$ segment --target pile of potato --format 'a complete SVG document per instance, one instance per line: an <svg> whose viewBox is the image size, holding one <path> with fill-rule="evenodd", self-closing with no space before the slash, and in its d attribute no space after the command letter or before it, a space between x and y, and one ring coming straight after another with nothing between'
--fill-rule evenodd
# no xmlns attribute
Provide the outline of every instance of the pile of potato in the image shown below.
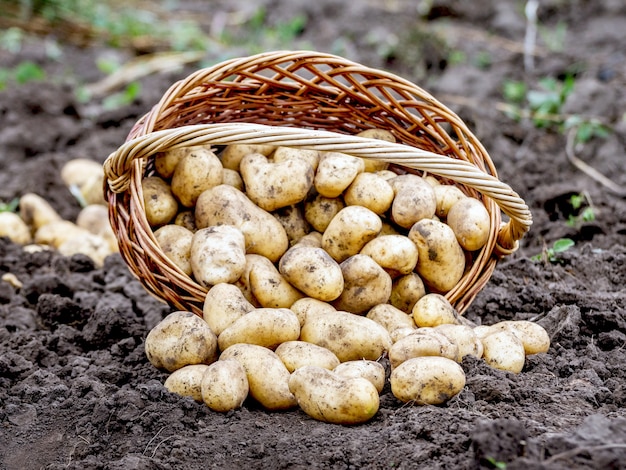
<svg viewBox="0 0 626 470"><path fill-rule="evenodd" d="M516 373L522 370L526 355L548 351L549 335L539 325L524 321L474 327L459 315L443 295L459 282L476 251L484 246L490 235L490 216L482 203L453 185L442 184L434 178L391 172L386 164L343 154L263 145L230 145L223 148L185 147L157 154L154 161L154 174L142 180L144 211L162 251L180 270L208 289L202 318L184 310L170 314L147 335L145 346L147 357L154 366L172 373L164 384L169 390L205 402L211 409L224 412L241 406L248 396L270 411L298 407L317 420L346 424L365 422L377 413L381 392L388 379L393 394L401 401L419 404L440 404L459 393L465 385L465 375L459 363L468 354L484 359L491 366ZM360 136L395 141L391 133L373 128ZM379 360L388 356L390 376Z"/></svg>

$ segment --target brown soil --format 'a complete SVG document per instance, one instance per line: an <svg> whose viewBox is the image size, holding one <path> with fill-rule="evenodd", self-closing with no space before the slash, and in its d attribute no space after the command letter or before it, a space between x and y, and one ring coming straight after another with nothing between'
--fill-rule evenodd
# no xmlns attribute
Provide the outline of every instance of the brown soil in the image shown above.
<svg viewBox="0 0 626 470"><path fill-rule="evenodd" d="M553 32L561 20L567 25L567 35L561 51L551 51L541 40L533 71L524 73L522 47L525 24L522 2L485 0L479 2L435 1L428 22L419 22L414 2L266 1L272 22L285 20L298 11L309 15L302 37L317 49L336 52L368 65L390 70L422 85L461 115L488 149L503 179L519 192L533 211L534 225L517 253L502 261L466 315L474 321L487 324L506 319L535 319L552 335L550 352L529 357L522 373L516 375L492 369L479 360L467 359L462 364L468 379L463 391L443 406L403 406L385 387L379 413L367 424L350 427L319 423L299 411L267 413L250 402L236 412L217 415L201 404L168 393L162 385L165 375L152 367L144 357L143 340L150 329L171 310L145 293L118 256L111 256L100 270L85 256L65 258L52 252L30 254L5 239L0 240L0 273L13 273L24 285L19 289L0 281L0 469L337 468L496 468L521 469L626 468L626 201L572 165L566 157L566 135L555 129L536 129L528 120L514 121L498 110L504 80L525 80L534 86L542 76L561 78L572 71L577 81L561 112L599 117L613 132L573 149L577 156L624 188L626 184L626 8L622 1L543 1L539 10L540 20ZM0 200L7 201L30 190L46 197L65 218L73 219L80 207L59 180L59 169L70 158L87 157L101 162L123 142L134 121L152 105L174 80L188 75L190 68L143 79L144 92L134 104L106 112L76 102L72 86L58 80L13 87L0 93ZM0 52L0 65L12 65L29 58L51 69L69 69L82 80L95 80L94 60L103 49L65 46L62 64L46 62L40 39L32 39L17 57ZM569 227L570 195L586 192L593 204L595 220ZM577 241L553 263L530 259L564 236ZM450 62L446 46L463 51L466 61L458 66ZM211 13L236 10L238 2L214 2ZM383 59L379 49L397 38L403 45Z"/></svg>

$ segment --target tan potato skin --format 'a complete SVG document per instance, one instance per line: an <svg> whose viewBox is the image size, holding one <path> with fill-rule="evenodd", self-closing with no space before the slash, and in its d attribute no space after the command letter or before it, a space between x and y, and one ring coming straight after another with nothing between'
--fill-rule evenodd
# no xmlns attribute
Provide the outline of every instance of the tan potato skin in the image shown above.
<svg viewBox="0 0 626 470"><path fill-rule="evenodd" d="M24 245L29 243L33 240L29 228L19 215L12 212L0 212L0 236L5 236L15 243Z"/></svg>
<svg viewBox="0 0 626 470"><path fill-rule="evenodd" d="M358 361L349 361L341 363L334 368L332 371L346 378L364 378L371 382L376 388L377 392L380 394L384 387L386 379L386 372L384 366L378 362L369 360L360 360Z"/></svg>
<svg viewBox="0 0 626 470"><path fill-rule="evenodd" d="M243 273L246 267L245 248L245 239L243 234L235 227L228 225L222 225L200 229L193 234L191 244L190 255L191 267L196 281L206 287L221 283L228 283L237 281Z"/></svg>
<svg viewBox="0 0 626 470"><path fill-rule="evenodd" d="M158 227L169 223L176 215L178 211L178 203L171 191L169 184L158 176L145 177L142 181L142 187L146 218L152 227Z"/></svg>
<svg viewBox="0 0 626 470"><path fill-rule="evenodd" d="M459 316L448 300L442 295L433 293L429 293L420 298L415 304L412 310L412 316L415 323L418 327L434 327L443 324L460 324Z"/></svg>
<svg viewBox="0 0 626 470"><path fill-rule="evenodd" d="M307 162L315 172L317 169L322 153L316 150L304 149L299 149L288 147L277 147L271 156L273 161L277 163L280 162L292 159L301 159Z"/></svg>
<svg viewBox="0 0 626 470"><path fill-rule="evenodd" d="M343 209L333 218L323 234L322 239L322 248L334 259L340 263L350 257L359 253L365 244L376 237L380 232L382 228L382 222L379 216L370 210L360 206L348 206Z"/></svg>
<svg viewBox="0 0 626 470"><path fill-rule="evenodd" d="M393 344L389 351L389 359L393 370L404 362L414 357L427 356L436 356L445 357L452 360L456 360L458 353L458 347L442 334L434 331L422 332L420 328L398 340Z"/></svg>
<svg viewBox="0 0 626 470"><path fill-rule="evenodd" d="M366 255L358 254L349 258L340 264L344 282L344 289L340 296L333 303L334 307L339 310L343 310L357 314L363 314L376 305L387 302L391 294L392 282L391 278L373 259Z"/></svg>
<svg viewBox="0 0 626 470"><path fill-rule="evenodd" d="M258 153L268 157L275 151L276 147L272 145L237 144L232 144L225 147L220 156L223 167L232 170L239 172L241 160L247 155L253 153Z"/></svg>
<svg viewBox="0 0 626 470"><path fill-rule="evenodd" d="M482 340L483 348L483 358L488 365L494 368L520 374L524 366L525 362L525 352L523 343L513 332L505 330L501 330L487 334Z"/></svg>
<svg viewBox="0 0 626 470"><path fill-rule="evenodd" d="M331 198L335 198L341 195L345 189L349 186L359 173L363 172L365 167L363 159L337 152L326 152L322 157L318 166L314 179L314 185L317 192L323 196Z"/></svg>
<svg viewBox="0 0 626 470"><path fill-rule="evenodd" d="M490 231L490 217L488 212L484 205L476 199L470 197L461 199L452 205L448 213L446 222L451 228L455 234L460 245L467 251L475 251L480 249L488 242Z"/></svg>
<svg viewBox="0 0 626 470"><path fill-rule="evenodd" d="M326 230L331 221L345 206L345 204L342 198L330 198L322 196L318 194L315 198L309 201L305 202L304 209L304 214L305 218L314 229L322 234Z"/></svg>
<svg viewBox="0 0 626 470"><path fill-rule="evenodd" d="M406 313L411 314L413 307L418 300L426 294L426 290L422 278L415 272L399 277L393 280L392 291L390 296L389 303Z"/></svg>
<svg viewBox="0 0 626 470"><path fill-rule="evenodd" d="M208 366L202 377L201 384L201 399L211 410L219 412L226 412L240 408L247 397L249 392L249 386L247 376L245 370L238 361L230 359L225 360L219 360Z"/></svg>
<svg viewBox="0 0 626 470"><path fill-rule="evenodd" d="M436 215L440 218L446 218L449 210L452 206L456 202L467 197L457 186L451 185L440 184L433 187L437 203Z"/></svg>
<svg viewBox="0 0 626 470"><path fill-rule="evenodd" d="M299 299L292 304L290 308L296 315L299 319L301 327L304 324L308 315L322 314L328 312L334 312L337 310L330 304L320 300L309 297L306 297Z"/></svg>
<svg viewBox="0 0 626 470"><path fill-rule="evenodd" d="M238 319L255 308L244 296L240 289L234 285L226 283L219 283L210 288L206 295L203 307L203 317L212 330L216 335L220 335L225 329Z"/></svg>
<svg viewBox="0 0 626 470"><path fill-rule="evenodd" d="M316 366L331 370L338 366L340 362L336 355L331 351L318 345L298 340L284 342L275 349L275 353L279 356L289 371L292 372L300 367L309 366Z"/></svg>
<svg viewBox="0 0 626 470"><path fill-rule="evenodd" d="M206 190L222 184L223 179L222 164L216 155L209 150L200 147L193 150L183 157L176 167L171 180L171 191L178 199L181 204L186 207L193 207L201 193Z"/></svg>
<svg viewBox="0 0 626 470"><path fill-rule="evenodd" d="M367 129L358 133L357 136L366 138L370 138L395 143L397 138L389 131L384 129L372 128L374 129ZM386 170L389 165L387 162L371 159L363 158L365 166L364 171L367 172L373 172Z"/></svg>
<svg viewBox="0 0 626 470"><path fill-rule="evenodd" d="M246 255L247 264L246 270L239 281L247 279L252 296L259 302L261 306L268 308L288 308L296 301L305 295L291 285L279 271L270 260L259 255L249 255Z"/></svg>
<svg viewBox="0 0 626 470"><path fill-rule="evenodd" d="M399 328L411 328L415 330L416 326L411 316L390 304L383 303L375 306L367 313L366 317L375 321L385 327L390 334L395 330Z"/></svg>
<svg viewBox="0 0 626 470"><path fill-rule="evenodd" d="M343 195L346 205L357 205L365 207L380 215L384 214L391 206L394 199L394 191L390 184L383 178L373 173L364 172L357 175L349 187L345 190Z"/></svg>
<svg viewBox="0 0 626 470"><path fill-rule="evenodd" d="M188 365L176 370L165 380L164 385L167 390L173 393L183 396L188 396L199 402L202 402L201 384L203 375L209 366L205 364L196 364L194 365Z"/></svg>
<svg viewBox="0 0 626 470"><path fill-rule="evenodd" d="M193 236L193 232L184 227L177 225L165 225L155 231L154 235L161 249L166 256L188 276L192 275L191 258L191 244Z"/></svg>
<svg viewBox="0 0 626 470"><path fill-rule="evenodd" d="M401 235L379 235L364 246L360 253L370 256L375 261L393 278L413 272L418 260L418 251L416 246L408 237Z"/></svg>
<svg viewBox="0 0 626 470"><path fill-rule="evenodd" d="M523 320L513 320L511 321L502 321L491 326L492 330L502 329L510 331L521 340L525 350L525 355L530 355L548 352L550 345L550 338L546 330L540 325L534 322Z"/></svg>
<svg viewBox="0 0 626 470"><path fill-rule="evenodd" d="M391 219L398 225L408 229L416 222L423 219L429 219L434 216L436 209L436 198L432 186L422 178L411 174L397 176L389 181L394 190L395 195L391 210Z"/></svg>

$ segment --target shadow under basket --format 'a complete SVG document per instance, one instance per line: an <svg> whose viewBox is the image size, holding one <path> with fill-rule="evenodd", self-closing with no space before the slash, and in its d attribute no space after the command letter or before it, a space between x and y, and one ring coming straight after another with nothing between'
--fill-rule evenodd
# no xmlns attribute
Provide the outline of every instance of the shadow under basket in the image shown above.
<svg viewBox="0 0 626 470"><path fill-rule="evenodd" d="M176 148L195 145L262 144L341 152L355 156L385 161L396 171L435 176L443 183L457 185L464 193L480 200L490 214L491 231L486 245L472 255L462 279L445 295L459 313L463 313L490 278L499 259L514 252L533 221L524 201L507 185L498 179L496 170L486 150L457 115L418 86L393 74L361 65L337 56L311 51L276 51L226 61L198 71L173 84L154 107L135 124L126 142L105 161L105 197L109 204L110 221L118 239L121 255L133 273L150 293L174 307L201 315L207 289L179 269L161 251L146 217L142 191L142 179L155 173L153 162L157 153ZM386 129L395 136L397 144L354 136L359 132L373 128Z"/></svg>

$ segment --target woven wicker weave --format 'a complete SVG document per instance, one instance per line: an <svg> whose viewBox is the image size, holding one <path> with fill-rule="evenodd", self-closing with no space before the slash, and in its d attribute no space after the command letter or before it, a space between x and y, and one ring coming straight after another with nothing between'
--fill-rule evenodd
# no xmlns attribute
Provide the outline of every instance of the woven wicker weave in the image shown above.
<svg viewBox="0 0 626 470"><path fill-rule="evenodd" d="M388 161L397 169L436 176L443 182L455 184L467 194L479 198L490 213L492 230L487 244L475 256L470 267L456 286L445 295L460 312L464 312L489 279L499 258L516 250L519 242L532 223L528 206L510 187L498 179L496 170L487 152L458 116L419 87L393 74L361 65L333 55L307 51L279 51L230 60L196 72L171 86L156 106L135 124L127 141L105 161L105 196L109 203L111 224L118 237L121 255L133 273L152 294L175 307L201 315L206 290L174 265L159 248L145 214L141 183L144 177L153 173L153 157L158 152L190 145L245 143L271 143L275 145L339 151L356 156ZM398 144L356 137L356 133L369 128L380 128L392 131ZM505 224L501 219L502 213L508 217Z"/></svg>

